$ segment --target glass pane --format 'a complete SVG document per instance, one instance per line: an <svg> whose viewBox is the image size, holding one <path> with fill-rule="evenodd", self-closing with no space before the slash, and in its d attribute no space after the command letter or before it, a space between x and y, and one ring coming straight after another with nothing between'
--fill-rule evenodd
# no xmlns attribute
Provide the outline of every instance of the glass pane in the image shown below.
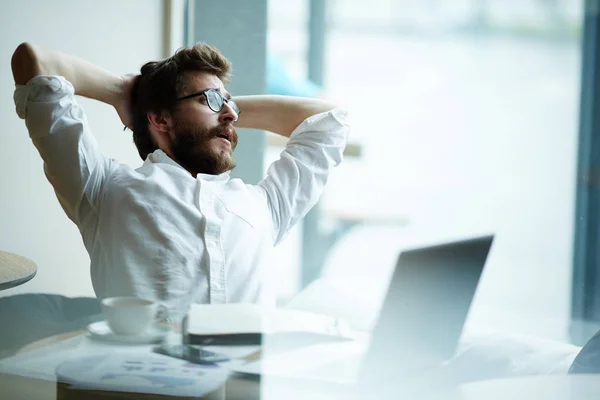
<svg viewBox="0 0 600 400"><path fill-rule="evenodd" d="M308 0L293 0L289 1L268 1L267 57L267 94L310 96L313 92L312 84L306 80L307 70L308 26ZM276 281L278 290L277 294L279 303L284 304L300 290L300 281L302 238L302 224L297 224L279 246L275 248L274 263L277 276L273 279ZM265 168L278 159L280 153L284 147L286 139L275 134L267 132L267 148L265 152Z"/></svg>
<svg viewBox="0 0 600 400"><path fill-rule="evenodd" d="M351 142L361 145L361 157L347 159L337 171L322 200L323 217L338 222L342 214L361 221L328 254L324 274L344 280L350 288L354 279L363 299L373 303L365 313L372 312L381 294L399 251L407 247L494 232L496 238L468 320L472 326L496 327L566 340L570 308L574 203L578 124L582 3L578 1L530 1L526 2L373 0L373 1L331 1L325 59L326 72L324 93L348 107L352 120Z"/></svg>
<svg viewBox="0 0 600 400"><path fill-rule="evenodd" d="M307 66L307 62L306 58L308 34L306 29L308 21L308 0L291 0L286 2L276 1L272 1L268 2L268 17L267 50L270 59L275 60L293 77L297 79L305 78Z"/></svg>

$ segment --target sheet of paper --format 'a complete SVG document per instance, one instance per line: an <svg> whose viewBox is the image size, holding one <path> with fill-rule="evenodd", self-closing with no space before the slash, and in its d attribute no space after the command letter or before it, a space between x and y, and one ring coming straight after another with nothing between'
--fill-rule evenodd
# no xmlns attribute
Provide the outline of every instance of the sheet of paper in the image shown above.
<svg viewBox="0 0 600 400"><path fill-rule="evenodd" d="M217 390L226 382L229 370L216 365L203 365L193 364L186 361L142 350L130 350L77 358L61 363L56 370L58 378L61 382L69 382L72 388L95 390L199 397Z"/></svg>

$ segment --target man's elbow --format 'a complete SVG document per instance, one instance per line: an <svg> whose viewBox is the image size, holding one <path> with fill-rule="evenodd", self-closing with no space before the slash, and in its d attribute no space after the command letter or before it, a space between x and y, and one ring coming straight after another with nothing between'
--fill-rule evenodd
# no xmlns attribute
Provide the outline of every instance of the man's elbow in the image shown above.
<svg viewBox="0 0 600 400"><path fill-rule="evenodd" d="M32 78L39 74L39 63L35 47L29 43L25 42L19 45L14 52L11 59L11 66L14 80L16 84L24 85Z"/></svg>

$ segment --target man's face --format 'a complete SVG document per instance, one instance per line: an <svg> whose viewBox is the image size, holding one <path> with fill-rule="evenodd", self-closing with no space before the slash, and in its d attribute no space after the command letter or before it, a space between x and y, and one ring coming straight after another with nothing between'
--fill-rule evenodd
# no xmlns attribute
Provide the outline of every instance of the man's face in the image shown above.
<svg viewBox="0 0 600 400"><path fill-rule="evenodd" d="M171 155L175 160L194 175L201 173L216 175L231 170L236 166L232 154L238 142L238 136L233 124L238 117L228 104L224 103L221 111L217 113L210 109L204 94L191 98L179 101L172 115L170 137L172 145L171 150ZM210 88L218 89L221 95L225 98L229 97L222 82L217 76L205 73L195 72L187 72L186 77L187 84L180 98Z"/></svg>

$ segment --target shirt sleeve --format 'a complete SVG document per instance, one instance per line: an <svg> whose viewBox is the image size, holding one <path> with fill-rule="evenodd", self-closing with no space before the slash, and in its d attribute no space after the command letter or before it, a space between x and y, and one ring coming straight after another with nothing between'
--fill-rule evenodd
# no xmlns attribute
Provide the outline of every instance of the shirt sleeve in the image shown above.
<svg viewBox="0 0 600 400"><path fill-rule="evenodd" d="M287 144L279 159L270 165L265 178L257 185L266 192L267 198L273 222L273 239L275 246L284 238L289 231L317 202L334 167L341 163L349 129L346 121L348 116L343 109L335 109L330 111L314 115L306 119L293 131Z"/></svg>
<svg viewBox="0 0 600 400"><path fill-rule="evenodd" d="M62 76L36 76L25 85L17 85L14 95L14 100L18 116L24 119L32 141L44 161L44 171L55 192L62 207L70 219L81 228L92 215L97 215L98 199L110 162L101 155L94 137L91 132L83 110L76 101L73 86Z"/></svg>

